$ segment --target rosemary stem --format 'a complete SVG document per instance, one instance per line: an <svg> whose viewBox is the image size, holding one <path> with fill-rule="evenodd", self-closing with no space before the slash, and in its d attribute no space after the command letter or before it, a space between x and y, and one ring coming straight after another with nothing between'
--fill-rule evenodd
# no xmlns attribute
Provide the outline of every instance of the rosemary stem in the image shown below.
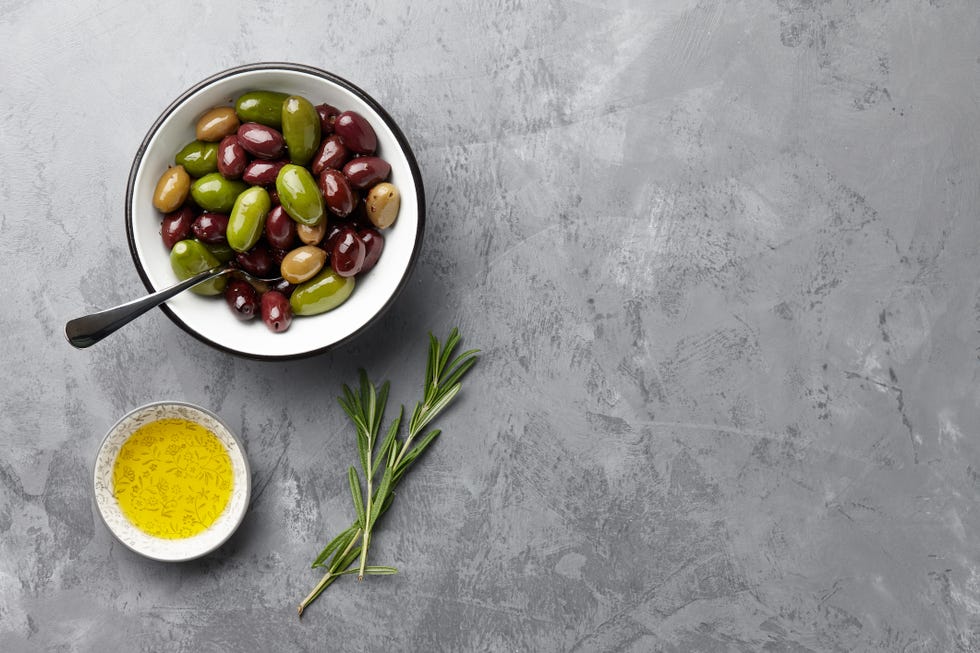
<svg viewBox="0 0 980 653"><path fill-rule="evenodd" d="M320 581L308 595L303 600L298 607L298 615L301 617L305 608L332 582L339 576L337 567L342 559L351 551L361 535L361 529L359 529L343 552L335 557L333 562L328 570Z"/></svg>
<svg viewBox="0 0 980 653"><path fill-rule="evenodd" d="M368 470L366 470L367 483L367 494L365 506L365 523L363 527L364 532L360 560L358 580L363 580L366 563L371 531L371 516L373 508L373 471L372 467L373 453L373 447L369 443L368 456Z"/></svg>
<svg viewBox="0 0 980 653"><path fill-rule="evenodd" d="M397 469L403 458L408 451L414 439L418 434L418 430L413 431L410 429L404 442L394 463L393 468ZM429 405L427 401L419 411L419 415L424 416L429 409Z"/></svg>
<svg viewBox="0 0 980 653"><path fill-rule="evenodd" d="M371 530L369 528L365 530L363 537L362 551L360 561L360 567L358 575L358 579L360 582L364 578L366 563L366 554L370 542Z"/></svg>

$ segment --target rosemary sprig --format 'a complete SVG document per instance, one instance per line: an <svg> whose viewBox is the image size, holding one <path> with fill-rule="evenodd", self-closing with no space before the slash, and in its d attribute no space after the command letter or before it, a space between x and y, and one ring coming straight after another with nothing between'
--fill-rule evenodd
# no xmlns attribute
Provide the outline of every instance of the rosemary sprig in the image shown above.
<svg viewBox="0 0 980 653"><path fill-rule="evenodd" d="M394 490L410 467L442 432L436 428L422 435L424 430L455 398L461 387L461 379L476 363L478 350L468 350L456 355L461 338L455 327L442 345L433 335L429 333L429 347L422 400L416 403L404 438L399 437L404 415L404 406L392 421L379 447L378 441L389 392L387 380L378 388L370 381L365 371L361 370L357 392L345 385L339 403L354 425L361 472L352 465L348 470L348 480L356 516L355 521L326 545L312 564L312 568L327 567L325 575L298 607L298 615L340 576L356 573L360 581L366 575L387 575L397 573L395 567L367 565L370 544L378 518L388 510L394 498Z"/></svg>

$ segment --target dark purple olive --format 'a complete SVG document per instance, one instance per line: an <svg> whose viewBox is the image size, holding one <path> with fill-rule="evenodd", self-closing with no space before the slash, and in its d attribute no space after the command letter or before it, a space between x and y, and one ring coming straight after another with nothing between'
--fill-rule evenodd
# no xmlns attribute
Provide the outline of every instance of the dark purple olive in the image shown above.
<svg viewBox="0 0 980 653"><path fill-rule="evenodd" d="M358 230L365 228L372 227L366 208L366 203L363 199L359 199L356 203L351 213L347 218L348 223L356 229Z"/></svg>
<svg viewBox="0 0 980 653"><path fill-rule="evenodd" d="M284 279L280 279L270 283L270 289L281 293L288 298L291 296L296 287L295 285L290 283Z"/></svg>
<svg viewBox="0 0 980 653"><path fill-rule="evenodd" d="M231 134L223 138L220 142L218 148L218 159L217 163L218 169L222 176L228 179L237 179L241 177L245 169L248 162L248 154L235 134Z"/></svg>
<svg viewBox="0 0 980 653"><path fill-rule="evenodd" d="M330 255L337 240L346 225L335 223L330 223L327 230L327 233L320 246L326 251L328 256Z"/></svg>
<svg viewBox="0 0 980 653"><path fill-rule="evenodd" d="M219 244L227 242L226 236L229 219L228 215L217 213L202 213L194 222L191 228L194 235L198 240L210 244Z"/></svg>
<svg viewBox="0 0 980 653"><path fill-rule="evenodd" d="M354 190L365 190L387 179L391 170L390 164L382 158L371 156L357 157L343 166L343 172Z"/></svg>
<svg viewBox="0 0 980 653"><path fill-rule="evenodd" d="M269 247L270 253L274 266L279 267L285 257L292 249L285 248Z"/></svg>
<svg viewBox="0 0 980 653"><path fill-rule="evenodd" d="M246 166L242 175L242 180L251 185L268 186L274 184L277 176L282 167L288 163L288 160L281 159L273 161L258 159L252 161Z"/></svg>
<svg viewBox="0 0 980 653"><path fill-rule="evenodd" d="M346 178L341 171L329 168L322 171L319 177L319 187L327 206L332 212L340 217L347 217L353 210L357 199Z"/></svg>
<svg viewBox="0 0 980 653"><path fill-rule="evenodd" d="M172 249L175 244L180 241L188 238L191 232L191 227L195 219L195 213L193 209L187 205L175 211L168 214L163 218L161 225L161 236L164 244L168 250Z"/></svg>
<svg viewBox="0 0 980 653"><path fill-rule="evenodd" d="M235 261L240 268L257 277L266 278L272 276L276 267L272 254L267 246L260 242L246 252L240 252L235 255Z"/></svg>
<svg viewBox="0 0 980 653"><path fill-rule="evenodd" d="M261 307L262 319L269 329L274 332L282 332L288 329L292 320L292 311L289 300L284 294L276 290L270 290L261 295Z"/></svg>
<svg viewBox="0 0 980 653"><path fill-rule="evenodd" d="M379 231L373 228L364 228L356 233L365 246L365 257L360 272L362 274L371 270L377 263L382 253L384 246L384 237Z"/></svg>
<svg viewBox="0 0 980 653"><path fill-rule="evenodd" d="M256 157L269 160L276 159L282 156L284 149L284 139L280 132L270 127L253 122L247 122L240 125L237 132L239 141L246 151Z"/></svg>
<svg viewBox="0 0 980 653"><path fill-rule="evenodd" d="M334 129L334 122L339 112L339 110L331 105L325 103L315 106L321 122L321 135L325 136L333 133Z"/></svg>
<svg viewBox="0 0 980 653"><path fill-rule="evenodd" d="M292 247L297 236L297 224L285 211L281 206L276 206L271 209L266 218L265 227L265 236L267 241L273 248L288 249Z"/></svg>
<svg viewBox="0 0 980 653"><path fill-rule="evenodd" d="M336 273L342 277L349 277L354 276L360 272L364 264L366 253L365 243L359 238L356 231L348 226L344 226L337 236L330 254L331 265Z"/></svg>
<svg viewBox="0 0 980 653"><path fill-rule="evenodd" d="M348 160L354 155L338 136L334 135L324 139L315 153L310 164L310 168L314 174L319 175L323 170L328 168L341 169Z"/></svg>
<svg viewBox="0 0 980 653"><path fill-rule="evenodd" d="M239 279L233 279L227 283L224 295L227 303L236 317L241 320L245 321L253 319L259 311L259 299L258 294L251 284L246 281Z"/></svg>
<svg viewBox="0 0 980 653"><path fill-rule="evenodd" d="M362 115L352 111L346 111L339 114L334 123L334 133L340 136L346 146L358 154L367 155L373 154L377 147L377 136L372 126Z"/></svg>

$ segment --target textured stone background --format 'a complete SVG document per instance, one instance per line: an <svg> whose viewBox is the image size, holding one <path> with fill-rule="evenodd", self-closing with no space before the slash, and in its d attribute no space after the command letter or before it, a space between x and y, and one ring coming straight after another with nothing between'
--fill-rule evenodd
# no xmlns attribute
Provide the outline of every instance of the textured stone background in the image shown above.
<svg viewBox="0 0 980 653"><path fill-rule="evenodd" d="M0 381L0 647L5 651L437 650L442 651L974 651L980 649L980 393L977 388L980 302L980 10L975 0L697 0L582 2L395 2L137 3L0 0L0 269L4 277ZM264 60L291 60L328 69L356 82L388 107L416 149L430 204L424 256L407 291L377 327L343 351L284 365L237 360L210 350L155 312L88 351L73 351L61 335L65 319L142 294L124 239L123 206L126 176L137 145L164 105L195 82L229 66ZM255 492L246 522L230 543L201 561L173 566L145 561L114 542L93 508L89 476L99 441L119 415L140 404L168 397L211 407L242 434L250 456ZM445 332L454 325L484 354L458 405L439 422L446 434L405 484L375 543L376 561L398 565L400 576L336 584L298 622L294 606L318 578L307 565L334 531L351 520L343 469L353 461L350 432L333 398L360 365L393 381L395 401L414 402L427 331Z"/></svg>

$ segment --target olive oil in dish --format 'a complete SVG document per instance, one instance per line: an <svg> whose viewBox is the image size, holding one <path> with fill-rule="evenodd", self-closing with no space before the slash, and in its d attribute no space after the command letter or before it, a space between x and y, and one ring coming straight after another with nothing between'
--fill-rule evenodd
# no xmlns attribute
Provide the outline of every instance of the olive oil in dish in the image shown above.
<svg viewBox="0 0 980 653"><path fill-rule="evenodd" d="M208 529L222 513L228 504L233 490L233 472L230 456L216 435L200 424L182 418L166 418L147 423L135 431L122 446L113 466L113 492L124 516L135 526L149 535L165 539L179 539L191 537Z"/></svg>

